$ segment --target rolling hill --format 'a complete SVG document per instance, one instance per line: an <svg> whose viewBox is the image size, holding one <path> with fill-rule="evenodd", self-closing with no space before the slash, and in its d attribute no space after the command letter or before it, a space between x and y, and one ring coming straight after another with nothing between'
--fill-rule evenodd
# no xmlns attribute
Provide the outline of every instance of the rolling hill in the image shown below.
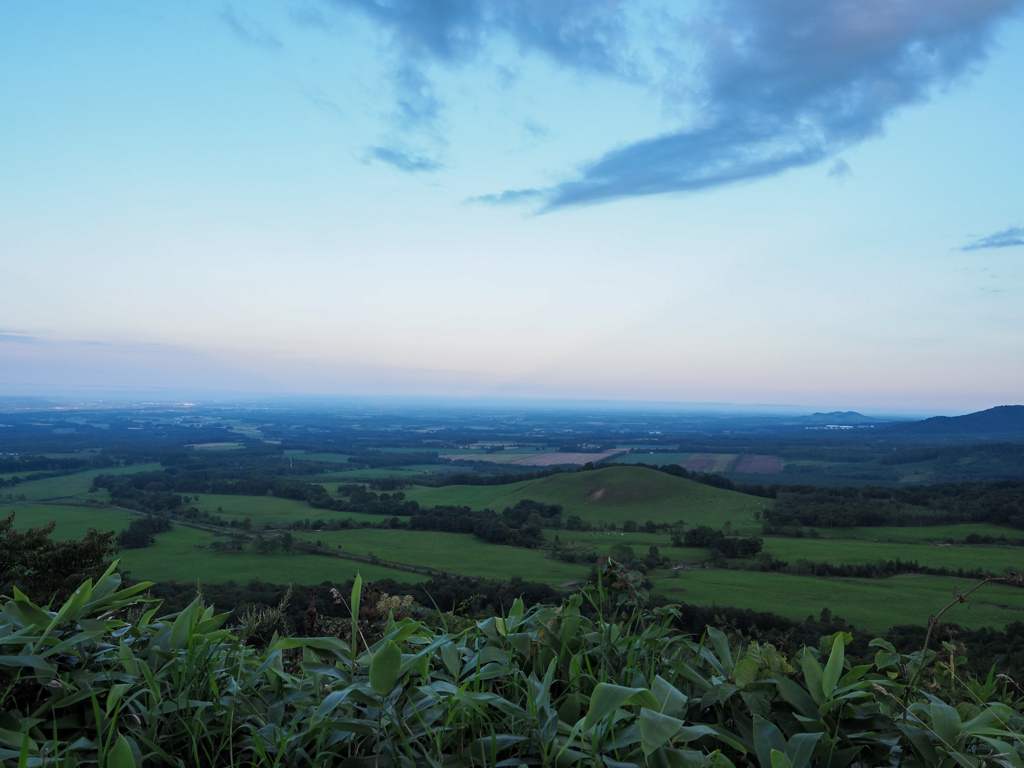
<svg viewBox="0 0 1024 768"><path fill-rule="evenodd" d="M629 466L611 466L592 471L559 474L536 480L493 486L446 486L438 488L417 487L407 491L406 496L424 506L455 505L499 511L524 499L563 506L564 516L578 515L589 522L622 524L626 520L633 520L642 525L649 520L658 523L670 523L684 520L688 526L707 525L719 528L728 520L738 532L756 533L761 529L753 514L771 504L770 500L715 488L643 467Z"/></svg>

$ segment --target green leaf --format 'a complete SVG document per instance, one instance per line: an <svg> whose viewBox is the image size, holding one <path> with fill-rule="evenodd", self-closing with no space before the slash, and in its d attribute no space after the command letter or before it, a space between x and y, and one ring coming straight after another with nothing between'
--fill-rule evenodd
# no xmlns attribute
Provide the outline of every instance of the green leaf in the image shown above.
<svg viewBox="0 0 1024 768"><path fill-rule="evenodd" d="M955 749L959 739L961 720L957 710L938 700L933 700L931 704L931 711L933 727L937 736L949 749Z"/></svg>
<svg viewBox="0 0 1024 768"><path fill-rule="evenodd" d="M113 748L108 752L106 763L107 768L135 768L136 764L132 753L131 746L126 738L122 733L118 738Z"/></svg>
<svg viewBox="0 0 1024 768"><path fill-rule="evenodd" d="M774 768L774 762L772 756L773 750L784 754L786 746L785 738L779 728L759 715L754 716L753 734L755 749L762 768Z"/></svg>
<svg viewBox="0 0 1024 768"><path fill-rule="evenodd" d="M822 683L823 674L821 665L813 655L809 648L804 647L802 662L802 667L804 674L806 688L817 706L823 704L825 699L822 693L823 687Z"/></svg>
<svg viewBox="0 0 1024 768"><path fill-rule="evenodd" d="M818 742L824 734L820 732L816 733L797 733L790 739L786 747L785 753L791 764L792 768L806 768L810 763L810 759Z"/></svg>
<svg viewBox="0 0 1024 768"><path fill-rule="evenodd" d="M776 749L772 749L770 753L770 764L771 768L793 768L791 761L784 753Z"/></svg>
<svg viewBox="0 0 1024 768"><path fill-rule="evenodd" d="M836 633L833 637L830 656L822 675L822 692L826 700L831 698L837 684L842 674L845 655L845 645L842 633Z"/></svg>
<svg viewBox="0 0 1024 768"><path fill-rule="evenodd" d="M720 661L725 670L728 671L732 669L734 665L732 656L727 637L719 630L708 626L707 633L711 640Z"/></svg>
<svg viewBox="0 0 1024 768"><path fill-rule="evenodd" d="M668 714L672 716L678 716L684 712L688 699L688 697L659 675L656 675L651 687L651 691L659 703L659 711L664 714Z"/></svg>
<svg viewBox="0 0 1024 768"><path fill-rule="evenodd" d="M649 690L642 688L632 688L605 683L599 683L595 688L591 696L590 707L583 724L583 729L588 730L592 728L600 721L621 707L636 704L656 710L659 708L659 703Z"/></svg>
<svg viewBox="0 0 1024 768"><path fill-rule="evenodd" d="M684 722L676 718L656 712L652 709L643 709L640 714L639 725L643 754L647 756L668 742L670 738L683 727Z"/></svg>
<svg viewBox="0 0 1024 768"><path fill-rule="evenodd" d="M400 647L391 640L386 640L374 654L370 664L369 677L371 687L377 695L384 697L394 688L400 673L402 662L402 655Z"/></svg>
<svg viewBox="0 0 1024 768"><path fill-rule="evenodd" d="M759 664L749 658L745 658L736 663L732 671L732 677L737 686L743 688L756 680L760 670Z"/></svg>

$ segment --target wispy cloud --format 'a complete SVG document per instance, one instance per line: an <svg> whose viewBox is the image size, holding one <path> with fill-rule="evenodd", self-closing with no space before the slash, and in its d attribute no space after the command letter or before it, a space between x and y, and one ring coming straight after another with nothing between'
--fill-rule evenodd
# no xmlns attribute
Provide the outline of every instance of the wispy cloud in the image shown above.
<svg viewBox="0 0 1024 768"><path fill-rule="evenodd" d="M436 160L426 157L409 153L399 149L381 146L369 148L367 155L368 159L382 162L404 171L412 173L431 172L444 168L443 164Z"/></svg>
<svg viewBox="0 0 1024 768"><path fill-rule="evenodd" d="M1024 227L1012 227L1002 231L978 239L960 248L961 251L972 251L984 249L999 248L1024 245Z"/></svg>
<svg viewBox="0 0 1024 768"><path fill-rule="evenodd" d="M691 19L668 18L654 40L631 27L628 13L639 4L622 0L331 0L336 7L359 10L387 30L405 63L396 76L399 112L409 126L436 119L440 104L424 71L431 61L453 68L477 60L491 38L513 39L523 53L538 53L569 69L648 84L670 105L685 97L697 118L690 124L619 147L584 165L577 176L546 190L546 210L635 196L705 189L770 176L823 161L882 132L886 120L902 107L924 101L984 60L996 24L1024 3L1017 0L707 0ZM642 63L653 60L668 62L675 70L654 76ZM515 201L521 197L499 193L485 197ZM844 165L834 165L832 175L843 175Z"/></svg>
<svg viewBox="0 0 1024 768"><path fill-rule="evenodd" d="M239 40L249 45L274 51L279 51L284 48L280 40L269 33L248 21L241 19L231 5L226 4L221 11L220 18Z"/></svg>
<svg viewBox="0 0 1024 768"><path fill-rule="evenodd" d="M16 331L12 331L0 329L0 343L4 342L17 343L35 343L39 340L35 337L25 333Z"/></svg>
<svg viewBox="0 0 1024 768"><path fill-rule="evenodd" d="M694 41L703 45L703 118L700 125L616 149L585 168L580 178L554 187L546 210L622 197L701 189L765 177L818 162L881 132L886 119L903 106L924 100L984 58L994 24L1020 4L1019 0L902 0L863 0L853 3L843 0L722 0L711 13L687 30Z"/></svg>
<svg viewBox="0 0 1024 768"><path fill-rule="evenodd" d="M829 177L842 179L852 174L852 170L849 164L844 160L840 158L837 158L829 169L828 174Z"/></svg>
<svg viewBox="0 0 1024 768"><path fill-rule="evenodd" d="M488 194L472 197L464 201L467 203L480 203L500 205L526 202L543 197L545 193L538 189L520 189L518 190L507 190L500 193Z"/></svg>

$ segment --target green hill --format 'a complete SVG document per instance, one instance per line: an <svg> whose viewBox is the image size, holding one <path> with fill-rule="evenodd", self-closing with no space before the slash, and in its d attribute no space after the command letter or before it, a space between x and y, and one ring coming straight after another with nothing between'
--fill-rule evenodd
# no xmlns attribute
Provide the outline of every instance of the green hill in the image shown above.
<svg viewBox="0 0 1024 768"><path fill-rule="evenodd" d="M620 525L626 520L633 520L642 525L649 520L659 524L683 520L688 526L707 525L719 528L728 520L737 532L756 533L761 527L753 515L769 504L770 500L715 488L646 468L631 466L612 466L592 471L560 474L536 480L493 486L447 486L438 488L416 487L405 492L407 498L418 501L422 506L455 505L499 511L524 499L563 506L565 516L578 515L588 521Z"/></svg>

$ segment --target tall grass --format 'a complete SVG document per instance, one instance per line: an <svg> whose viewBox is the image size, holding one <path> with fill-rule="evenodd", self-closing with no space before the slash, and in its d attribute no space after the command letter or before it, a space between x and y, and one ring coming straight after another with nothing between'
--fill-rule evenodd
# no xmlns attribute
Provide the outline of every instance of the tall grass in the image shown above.
<svg viewBox="0 0 1024 768"><path fill-rule="evenodd" d="M904 657L880 640L875 664L852 666L843 653L850 636L838 633L788 659L769 644L733 648L724 634L710 627L701 638L684 637L671 630L674 608L645 611L639 575L607 562L596 585L558 605L528 608L519 600L506 615L466 623L459 632L409 617L377 616L364 603L359 580L346 600L352 617L329 636L273 637L265 649L247 646L199 596L180 613L157 617L158 607L142 597L147 584L124 587L113 567L94 584L87 581L57 610L35 605L19 592L4 600L0 616L0 760L6 766L517 766L759 766L766 768L869 766L1024 766L1021 703L1010 680L963 680L928 648Z"/></svg>

